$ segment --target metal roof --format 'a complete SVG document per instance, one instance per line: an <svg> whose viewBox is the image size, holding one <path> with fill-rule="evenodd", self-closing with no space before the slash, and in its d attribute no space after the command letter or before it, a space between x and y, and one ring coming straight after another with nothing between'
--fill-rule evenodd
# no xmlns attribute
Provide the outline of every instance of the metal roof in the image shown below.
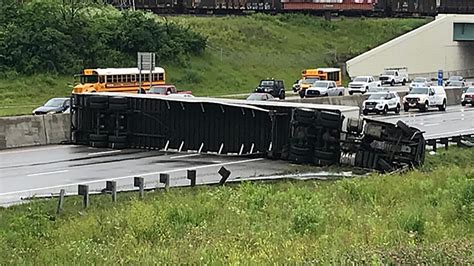
<svg viewBox="0 0 474 266"><path fill-rule="evenodd" d="M139 74L140 72L138 68L100 68L96 69L91 69L99 75L127 75L127 74L131 75L135 74ZM152 73L164 73L164 69L160 67L155 67L155 68ZM142 74L150 73L150 71L141 71Z"/></svg>

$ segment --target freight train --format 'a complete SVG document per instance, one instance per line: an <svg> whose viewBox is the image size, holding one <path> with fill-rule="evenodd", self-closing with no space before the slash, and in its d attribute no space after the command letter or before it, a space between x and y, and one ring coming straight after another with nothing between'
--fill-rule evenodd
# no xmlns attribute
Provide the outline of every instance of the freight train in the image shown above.
<svg viewBox="0 0 474 266"><path fill-rule="evenodd" d="M299 12L315 14L319 14L336 13L342 15L387 16L385 17L402 16L434 16L440 13L457 13L474 14L474 0L106 0L111 4L119 8L147 9L157 13L169 13L184 14L188 13L201 14L240 14L250 12L283 13L288 12Z"/></svg>

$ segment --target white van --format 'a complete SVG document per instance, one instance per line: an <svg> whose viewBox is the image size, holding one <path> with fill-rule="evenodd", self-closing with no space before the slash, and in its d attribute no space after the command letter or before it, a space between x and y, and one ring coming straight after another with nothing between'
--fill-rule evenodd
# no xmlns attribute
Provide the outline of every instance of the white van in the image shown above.
<svg viewBox="0 0 474 266"><path fill-rule="evenodd" d="M412 109L418 109L421 111L427 111L431 107L437 107L441 112L446 110L447 99L446 94L444 87L440 86L432 86L430 87L417 87L412 89L403 99L404 111L406 112Z"/></svg>

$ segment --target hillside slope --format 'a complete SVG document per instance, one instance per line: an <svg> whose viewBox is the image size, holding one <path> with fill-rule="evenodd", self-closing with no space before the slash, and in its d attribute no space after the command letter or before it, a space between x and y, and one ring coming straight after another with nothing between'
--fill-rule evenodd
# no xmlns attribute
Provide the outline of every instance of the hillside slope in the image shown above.
<svg viewBox="0 0 474 266"><path fill-rule="evenodd" d="M328 22L320 18L301 15L280 15L274 16L257 14L252 16L202 17L181 16L165 18L186 26L208 38L208 47L202 56L192 57L182 65L172 65L166 62L160 62L167 70L168 82L176 84L179 89L188 89L201 96L234 94L251 91L262 78L275 78L284 79L286 86L290 87L299 76L303 68L335 65L393 38L424 24L428 20L418 19L340 19L336 21ZM0 115L29 114L34 107L43 103L50 98L70 95L72 76L59 76L41 75L29 77L4 72L0 77ZM157 16L159 20L165 19Z"/></svg>

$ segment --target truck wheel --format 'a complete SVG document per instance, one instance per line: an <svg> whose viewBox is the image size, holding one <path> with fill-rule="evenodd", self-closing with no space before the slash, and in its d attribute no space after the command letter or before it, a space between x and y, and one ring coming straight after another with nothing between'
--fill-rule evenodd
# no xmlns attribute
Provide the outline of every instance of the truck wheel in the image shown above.
<svg viewBox="0 0 474 266"><path fill-rule="evenodd" d="M385 105L383 110L383 114L386 115L388 111L388 107L389 106Z"/></svg>
<svg viewBox="0 0 474 266"><path fill-rule="evenodd" d="M395 85L395 81L393 79L390 83L391 86L394 86Z"/></svg>
<svg viewBox="0 0 474 266"><path fill-rule="evenodd" d="M353 91L349 91L349 95L353 95Z"/></svg>
<svg viewBox="0 0 474 266"><path fill-rule="evenodd" d="M368 115L368 111L367 110L363 110L363 114L366 115Z"/></svg>
<svg viewBox="0 0 474 266"><path fill-rule="evenodd" d="M284 100L285 98L285 91L281 91L279 97L279 99Z"/></svg>
<svg viewBox="0 0 474 266"><path fill-rule="evenodd" d="M461 103L462 106L466 106L466 103L464 102Z"/></svg>
<svg viewBox="0 0 474 266"><path fill-rule="evenodd" d="M428 102L425 102L422 108L421 109L422 112L426 112L428 110L429 106Z"/></svg>
<svg viewBox="0 0 474 266"><path fill-rule="evenodd" d="M343 96L343 93L341 92L340 91L338 95L340 96Z"/></svg>
<svg viewBox="0 0 474 266"><path fill-rule="evenodd" d="M402 85L405 86L406 85L406 81L405 78L402 82Z"/></svg>
<svg viewBox="0 0 474 266"><path fill-rule="evenodd" d="M395 113L398 114L400 113L401 108L399 104L397 104L397 106L395 110Z"/></svg>
<svg viewBox="0 0 474 266"><path fill-rule="evenodd" d="M299 94L300 98L304 98L305 96L305 91L299 91Z"/></svg>
<svg viewBox="0 0 474 266"><path fill-rule="evenodd" d="M409 111L409 107L405 106L404 107L404 112L408 112Z"/></svg>
<svg viewBox="0 0 474 266"><path fill-rule="evenodd" d="M439 109L439 111L446 111L446 100L443 100L443 104L438 107Z"/></svg>

